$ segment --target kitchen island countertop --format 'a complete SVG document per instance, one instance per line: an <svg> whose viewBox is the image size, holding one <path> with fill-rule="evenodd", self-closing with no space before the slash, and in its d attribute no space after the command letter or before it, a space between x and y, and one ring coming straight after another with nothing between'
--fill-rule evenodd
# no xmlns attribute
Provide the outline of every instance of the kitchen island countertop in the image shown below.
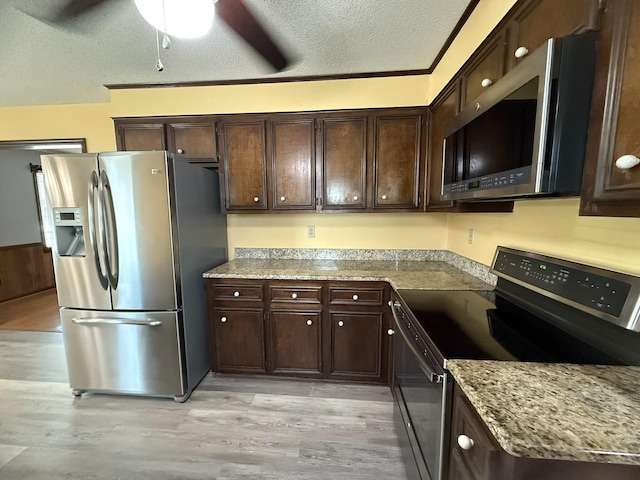
<svg viewBox="0 0 640 480"><path fill-rule="evenodd" d="M458 384L503 449L510 454L522 457L640 465L640 381L640 366L607 366L461 360L451 360L446 364Z"/></svg>
<svg viewBox="0 0 640 480"><path fill-rule="evenodd" d="M204 273L203 277L212 279L216 278L300 280L372 281L387 281L396 289L474 290L491 290L492 285L444 261L378 260L308 259L281 259L242 258L229 261Z"/></svg>

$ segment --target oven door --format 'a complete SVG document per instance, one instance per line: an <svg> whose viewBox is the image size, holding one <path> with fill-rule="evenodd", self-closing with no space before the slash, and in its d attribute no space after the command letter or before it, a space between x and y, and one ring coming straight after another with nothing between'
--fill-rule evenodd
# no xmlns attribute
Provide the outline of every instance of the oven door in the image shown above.
<svg viewBox="0 0 640 480"><path fill-rule="evenodd" d="M447 403L450 396L451 383L447 374L432 361L428 352L423 351L411 328L412 317L398 302L394 302L393 311L395 323L394 381L393 390L395 401L395 421L401 441L408 477L423 480L443 480L445 430L448 425L447 416Z"/></svg>

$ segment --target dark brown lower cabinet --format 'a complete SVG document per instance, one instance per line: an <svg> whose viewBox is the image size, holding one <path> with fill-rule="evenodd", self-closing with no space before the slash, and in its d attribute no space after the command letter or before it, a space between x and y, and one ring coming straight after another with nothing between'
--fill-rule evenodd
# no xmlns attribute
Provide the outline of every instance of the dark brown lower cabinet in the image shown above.
<svg viewBox="0 0 640 480"><path fill-rule="evenodd" d="M271 329L272 349L271 353L272 359L271 372L278 373L318 376L322 376L321 345L321 312L287 311L270 311L269 318Z"/></svg>
<svg viewBox="0 0 640 480"><path fill-rule="evenodd" d="M391 338L388 334L390 314L387 304L389 287L385 282L348 282L229 279L210 279L207 284L210 333L211 363L213 371L229 373L260 373L291 376L382 383L389 383Z"/></svg>
<svg viewBox="0 0 640 480"><path fill-rule="evenodd" d="M330 377L335 378L355 377L366 378L374 381L381 378L383 367L383 351L382 344L383 336L384 316L383 312L374 313L352 312L330 312L329 316L331 328L331 352Z"/></svg>
<svg viewBox="0 0 640 480"><path fill-rule="evenodd" d="M628 480L640 478L640 466L629 465L518 457L508 454L501 448L476 411L459 387L454 385L453 408L449 452L448 470L445 476L448 480L600 480L605 479Z"/></svg>
<svg viewBox="0 0 640 480"><path fill-rule="evenodd" d="M211 357L213 371L225 371L259 373L266 371L264 343L264 312L262 308L246 309L238 308L221 307L215 308L210 318L210 324L212 328Z"/></svg>

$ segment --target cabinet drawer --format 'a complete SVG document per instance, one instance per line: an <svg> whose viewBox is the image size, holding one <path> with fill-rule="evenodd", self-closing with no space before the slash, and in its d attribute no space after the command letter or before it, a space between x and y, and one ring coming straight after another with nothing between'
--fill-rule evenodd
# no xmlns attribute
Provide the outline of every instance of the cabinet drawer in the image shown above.
<svg viewBox="0 0 640 480"><path fill-rule="evenodd" d="M491 469L493 456L497 453L497 449L492 438L481 420L467 402L462 391L456 388L454 401L451 438L452 450L458 453L463 463L475 478L493 478ZM459 440L464 444L466 439L460 439L461 436L465 436L472 441L472 445L466 442L467 449L461 447Z"/></svg>
<svg viewBox="0 0 640 480"><path fill-rule="evenodd" d="M237 301L248 302L252 301L261 302L263 297L263 290L261 284L244 285L242 284L217 284L212 287L213 298L214 302L227 301Z"/></svg>
<svg viewBox="0 0 640 480"><path fill-rule="evenodd" d="M269 285L269 298L272 304L275 303L296 303L317 304L321 304L321 285L283 285Z"/></svg>
<svg viewBox="0 0 640 480"><path fill-rule="evenodd" d="M378 306L383 304L384 296L384 286L366 287L347 287L331 286L329 290L330 304L333 305L373 305Z"/></svg>

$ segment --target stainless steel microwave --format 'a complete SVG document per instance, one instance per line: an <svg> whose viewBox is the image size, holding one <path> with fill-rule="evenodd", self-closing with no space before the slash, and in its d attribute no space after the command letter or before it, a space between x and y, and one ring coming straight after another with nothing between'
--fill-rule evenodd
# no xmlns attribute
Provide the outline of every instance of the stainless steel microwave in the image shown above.
<svg viewBox="0 0 640 480"><path fill-rule="evenodd" d="M590 32L550 40L532 53L465 108L445 127L445 139L443 147L443 161L442 198L452 200L494 200L524 197L577 195L580 191L586 143L596 50L596 33Z"/></svg>

